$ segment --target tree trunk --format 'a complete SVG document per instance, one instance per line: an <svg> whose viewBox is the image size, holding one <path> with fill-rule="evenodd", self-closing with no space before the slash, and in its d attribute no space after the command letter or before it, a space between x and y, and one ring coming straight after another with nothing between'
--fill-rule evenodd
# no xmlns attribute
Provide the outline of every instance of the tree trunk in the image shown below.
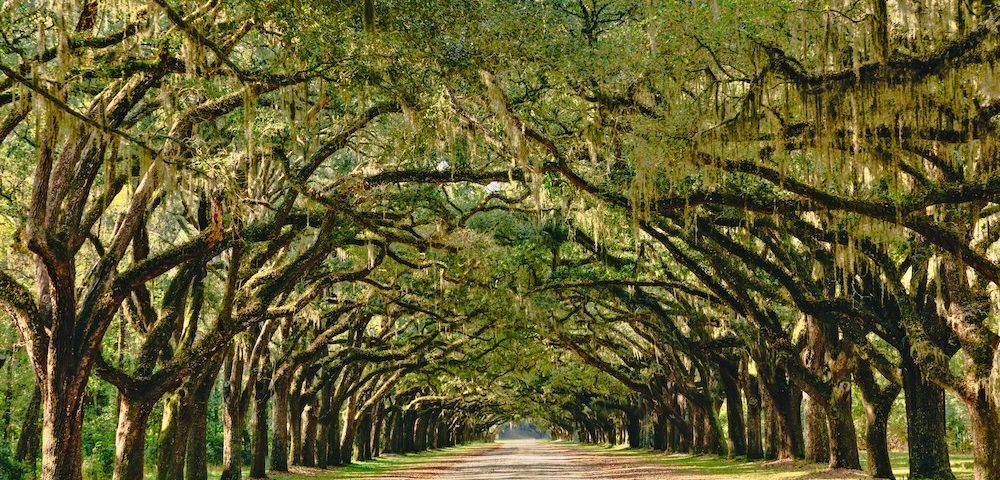
<svg viewBox="0 0 1000 480"><path fill-rule="evenodd" d="M438 448L443 448L448 446L449 434L450 434L449 423L447 419L447 415L443 413L439 417L437 433L437 439L436 444ZM375 426L377 422L373 417L373 428L371 438L371 444L374 445L377 441L377 432ZM372 448L372 455L375 456L374 450Z"/></svg>
<svg viewBox="0 0 1000 480"><path fill-rule="evenodd" d="M291 463L294 465L302 465L302 426L303 400L302 395L298 392L292 392L289 397L289 409L288 414L289 434L290 438L289 442L291 454Z"/></svg>
<svg viewBox="0 0 1000 480"><path fill-rule="evenodd" d="M365 414L358 422L357 431L355 437L355 448L357 452L357 459L360 461L366 461L370 459L371 422L369 416Z"/></svg>
<svg viewBox="0 0 1000 480"><path fill-rule="evenodd" d="M763 395L764 415L764 434L763 438L764 442L764 458L771 460L776 459L780 456L781 444L778 425L777 413L771 400L770 395Z"/></svg>
<svg viewBox="0 0 1000 480"><path fill-rule="evenodd" d="M931 480L954 480L949 459L945 413L945 402L944 391L938 386L926 381L906 349L901 350L903 383L907 422L907 442L909 446L909 455L910 477Z"/></svg>
<svg viewBox="0 0 1000 480"><path fill-rule="evenodd" d="M330 414L330 407L332 391L332 382L326 382L320 392L318 420L318 429L316 437L316 462L318 467L325 468L328 466L328 453L329 421L327 419Z"/></svg>
<svg viewBox="0 0 1000 480"><path fill-rule="evenodd" d="M425 432L426 436L425 445L426 449L434 449L438 448L436 441L437 439L437 427L439 422L440 412L438 411L432 411L428 420Z"/></svg>
<svg viewBox="0 0 1000 480"><path fill-rule="evenodd" d="M720 374L719 378L724 390L726 401L728 440L728 450L730 456L745 456L747 452L746 426L744 420L743 399L738 380L738 370L735 365L730 365L725 362L720 362Z"/></svg>
<svg viewBox="0 0 1000 480"><path fill-rule="evenodd" d="M352 463L354 455L355 438L357 434L358 422L355 418L356 399L352 398L349 403L345 418L343 435L341 439L341 462L346 465Z"/></svg>
<svg viewBox="0 0 1000 480"><path fill-rule="evenodd" d="M993 399L992 393L986 385L980 384L977 388L977 395L974 403L969 405L970 423L973 438L974 480L1000 480L1000 409Z"/></svg>
<svg viewBox="0 0 1000 480"><path fill-rule="evenodd" d="M61 376L51 372L42 393L43 404L42 411L42 480L82 480L82 454L83 392L86 386L86 378L74 380L67 374ZM55 365L49 365L53 369L67 369L59 362Z"/></svg>
<svg viewBox="0 0 1000 480"><path fill-rule="evenodd" d="M144 480L144 454L146 425L152 406L140 401L132 401L123 396L120 403L119 416L115 442L116 456L113 476L113 480Z"/></svg>
<svg viewBox="0 0 1000 480"><path fill-rule="evenodd" d="M653 436L653 449L657 451L666 451L667 447L667 438L668 420L666 412L661 407L655 411L656 418Z"/></svg>
<svg viewBox="0 0 1000 480"><path fill-rule="evenodd" d="M856 431L853 420L852 407L852 390L850 382L845 380L834 387L833 400L827 413L829 435L830 439L830 468L839 468L861 470Z"/></svg>
<svg viewBox="0 0 1000 480"><path fill-rule="evenodd" d="M427 449L426 445L428 416L426 412L424 414L418 415L416 420L414 423L414 451L421 452ZM590 438L592 443L596 443L597 435L596 428L592 423L588 423L588 429L590 432Z"/></svg>
<svg viewBox="0 0 1000 480"><path fill-rule="evenodd" d="M641 417L637 409L634 409L626 412L627 422L628 447L632 449L636 449L641 447L641 437L642 433L641 422Z"/></svg>
<svg viewBox="0 0 1000 480"><path fill-rule="evenodd" d="M212 363L206 373L199 378L192 396L189 407L189 415L190 427L187 440L186 472L185 476L186 480L208 480L208 464L206 452L208 420L207 418L209 402L221 364L221 355Z"/></svg>
<svg viewBox="0 0 1000 480"><path fill-rule="evenodd" d="M806 459L811 462L816 463L827 463L830 461L829 438L827 423L827 415L811 398L804 399L807 432Z"/></svg>
<svg viewBox="0 0 1000 480"><path fill-rule="evenodd" d="M373 416L374 414L375 421L373 429L371 451L371 457L379 457L381 454L382 435L383 436L385 421L385 405L380 401L376 407Z"/></svg>
<svg viewBox="0 0 1000 480"><path fill-rule="evenodd" d="M15 458L18 462L34 466L39 438L39 418L41 411L41 392L37 385L33 389L29 404L26 409L25 415L20 432L15 454Z"/></svg>
<svg viewBox="0 0 1000 480"><path fill-rule="evenodd" d="M388 443L386 449L387 453L403 453L403 438L404 420L402 411L397 408L399 407L394 407L391 416L390 429L387 438Z"/></svg>
<svg viewBox="0 0 1000 480"><path fill-rule="evenodd" d="M271 415L272 421L271 471L288 472L289 420L289 391L291 382L287 379L279 379L274 385Z"/></svg>
<svg viewBox="0 0 1000 480"><path fill-rule="evenodd" d="M184 457L186 452L190 421L188 407L182 393L178 391L167 395L163 401L163 412L157 450L157 480L183 480Z"/></svg>
<svg viewBox="0 0 1000 480"><path fill-rule="evenodd" d="M891 463L887 442L887 423L894 403L901 389L899 385L890 383L884 389L879 387L875 380L870 366L860 361L856 369L855 380L861 393L865 411L866 429L866 443L867 473L876 478L895 479Z"/></svg>
<svg viewBox="0 0 1000 480"><path fill-rule="evenodd" d="M416 451L415 441L415 437L417 417L415 412L411 410L408 410L403 413L403 423L401 433L401 441L402 451L399 453L408 453Z"/></svg>
<svg viewBox="0 0 1000 480"><path fill-rule="evenodd" d="M266 471L268 428L267 404L269 395L269 382L265 379L260 379L256 382L254 394L254 406L251 463L249 478L267 478Z"/></svg>
<svg viewBox="0 0 1000 480"><path fill-rule="evenodd" d="M770 409L772 424L769 424L768 441L768 458L787 459L804 459L804 439L801 420L801 412L802 392L788 381L783 369L773 366L767 381L762 380Z"/></svg>
<svg viewBox="0 0 1000 480"><path fill-rule="evenodd" d="M797 459L804 459L804 435L801 416L801 407L803 396L803 392L797 387L793 385L789 385L788 401L783 428L783 433L785 437L785 442L789 443L792 458Z"/></svg>
<svg viewBox="0 0 1000 480"><path fill-rule="evenodd" d="M301 443L302 445L302 465L308 467L312 467L316 465L315 454L316 450L317 424L317 419L316 410L313 405L307 404L303 410L302 414L304 426Z"/></svg>
<svg viewBox="0 0 1000 480"><path fill-rule="evenodd" d="M329 431L327 445L327 460L329 466L338 466L344 464L341 453L341 439L342 429L341 424L342 416L340 410L340 405L338 402L335 408L330 411Z"/></svg>
<svg viewBox="0 0 1000 480"><path fill-rule="evenodd" d="M223 469L220 480L242 480L242 464L243 430L244 415L237 399L224 399L222 411L223 437Z"/></svg>
<svg viewBox="0 0 1000 480"><path fill-rule="evenodd" d="M746 422L747 436L747 457L750 459L760 459L764 457L763 451L761 429L761 400L757 377L747 374L745 387L747 406L747 418Z"/></svg>

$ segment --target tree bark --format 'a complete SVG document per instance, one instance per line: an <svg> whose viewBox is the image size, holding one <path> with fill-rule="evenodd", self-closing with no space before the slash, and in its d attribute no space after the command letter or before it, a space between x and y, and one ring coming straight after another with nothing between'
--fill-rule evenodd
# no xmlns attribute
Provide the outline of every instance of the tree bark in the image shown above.
<svg viewBox="0 0 1000 480"><path fill-rule="evenodd" d="M866 429L866 443L867 473L876 478L895 479L891 463L887 442L887 424L893 405L901 390L901 386L890 382L885 388L879 387L875 380L871 367L864 362L859 362L856 369L855 380L860 390L865 411Z"/></svg>
<svg viewBox="0 0 1000 480"><path fill-rule="evenodd" d="M271 471L288 472L289 436L289 399L290 379L280 379L274 383L271 415L272 421Z"/></svg>
<svg viewBox="0 0 1000 480"><path fill-rule="evenodd" d="M355 437L357 433L358 421L355 417L357 405L357 396L355 395L349 400L344 423L344 429L340 444L341 456L341 460L342 464L351 464L353 460L354 454Z"/></svg>
<svg viewBox="0 0 1000 480"><path fill-rule="evenodd" d="M131 400L122 395L120 404L118 424L116 434L116 458L113 475L113 480L144 480L144 454L146 425L152 406L142 401Z"/></svg>
<svg viewBox="0 0 1000 480"><path fill-rule="evenodd" d="M761 401L759 388L757 378L752 375L746 374L745 388L747 404L747 455L748 459L760 459L764 457L762 442L761 427Z"/></svg>
<svg viewBox="0 0 1000 480"><path fill-rule="evenodd" d="M42 393L43 402L42 415L42 480L82 480L82 460L83 392L86 386L86 379L71 380L69 375L57 375L51 372ZM53 362L49 366L54 369L65 369L64 362Z"/></svg>
<svg viewBox="0 0 1000 480"><path fill-rule="evenodd" d="M787 459L804 459L804 439L801 420L801 413L802 391L788 381L783 369L774 366L767 382L762 379L764 388L772 415L770 419L773 423L769 424L768 440L769 452L768 458Z"/></svg>
<svg viewBox="0 0 1000 480"><path fill-rule="evenodd" d="M374 410L373 417L375 418L372 437L371 456L374 457L380 457L382 447L381 447L385 421L385 408L384 404L381 400Z"/></svg>
<svg viewBox="0 0 1000 480"><path fill-rule="evenodd" d="M839 468L861 470L856 431L854 424L852 410L852 390L850 382L845 380L834 387L833 398L827 416L830 441L830 468Z"/></svg>
<svg viewBox="0 0 1000 480"><path fill-rule="evenodd" d="M641 422L641 418L636 408L626 412L627 422L627 431L629 448L636 449L641 447L641 437L642 433Z"/></svg>
<svg viewBox="0 0 1000 480"><path fill-rule="evenodd" d="M725 393L727 418L729 456L745 456L747 452L747 443L743 409L743 400L738 381L738 369L733 365L725 365L729 362L720 362L720 374L719 379Z"/></svg>
<svg viewBox="0 0 1000 480"><path fill-rule="evenodd" d="M402 453L409 453L417 451L415 443L416 443L415 436L416 431L417 415L413 410L408 410L403 413L403 424L401 432L402 434L401 439Z"/></svg>
<svg viewBox="0 0 1000 480"><path fill-rule="evenodd" d="M316 461L318 467L325 468L328 466L328 451L329 423L330 407L332 391L332 382L326 382L320 391L318 421L318 428L316 436Z"/></svg>
<svg viewBox="0 0 1000 480"><path fill-rule="evenodd" d="M167 395L163 401L163 411L157 451L157 480L183 480L184 459L186 451L189 428L188 406L183 393L179 391Z"/></svg>
<svg viewBox="0 0 1000 480"><path fill-rule="evenodd" d="M252 440L251 465L248 478L267 478L266 471L266 464L268 449L268 424L267 405L270 394L269 383L268 379L261 378L256 381L254 391L253 431Z"/></svg>
<svg viewBox="0 0 1000 480"><path fill-rule="evenodd" d="M806 452L806 459L811 462L818 463L827 463L830 461L829 438L826 413L811 399L807 397L804 401L805 409L807 435Z"/></svg>
<svg viewBox="0 0 1000 480"><path fill-rule="evenodd" d="M15 460L22 463L34 465L39 438L39 418L41 410L41 392L37 385L33 389L31 398L25 412L25 417L22 423L15 454Z"/></svg>
<svg viewBox="0 0 1000 480"><path fill-rule="evenodd" d="M327 445L327 462L329 466L338 466L344 464L341 453L342 415L340 411L340 404L337 402L335 408L331 409L329 419L329 431Z"/></svg>
<svg viewBox="0 0 1000 480"><path fill-rule="evenodd" d="M973 440L973 453L974 461L973 472L975 480L1000 480L1000 408L994 400L993 393L985 385L979 384L976 389L977 394L974 402L969 405L970 421Z"/></svg>
<svg viewBox="0 0 1000 480"><path fill-rule="evenodd" d="M242 458L244 413L240 407L237 399L224 400L222 412L223 434L223 469L220 480L242 480Z"/></svg>
<svg viewBox="0 0 1000 480"><path fill-rule="evenodd" d="M316 410L313 405L307 404L303 410L302 414L304 426L302 436L302 465L308 467L316 466L316 458L317 417Z"/></svg>
<svg viewBox="0 0 1000 480"><path fill-rule="evenodd" d="M954 480L954 475L951 469L946 439L947 435L945 413L945 399L943 389L926 380L909 354L907 347L900 352L902 359L902 371L907 423L907 437L910 472L910 477L931 480Z"/></svg>
<svg viewBox="0 0 1000 480"><path fill-rule="evenodd" d="M291 457L291 465L302 465L302 415L304 405L302 395L298 392L291 392L289 398L288 424L289 426L289 446Z"/></svg>
<svg viewBox="0 0 1000 480"><path fill-rule="evenodd" d="M199 378L189 406L190 429L188 433L185 476L186 480L208 480L208 464L206 452L208 419L207 418L209 401L221 364L221 360L216 360L209 368L207 372Z"/></svg>

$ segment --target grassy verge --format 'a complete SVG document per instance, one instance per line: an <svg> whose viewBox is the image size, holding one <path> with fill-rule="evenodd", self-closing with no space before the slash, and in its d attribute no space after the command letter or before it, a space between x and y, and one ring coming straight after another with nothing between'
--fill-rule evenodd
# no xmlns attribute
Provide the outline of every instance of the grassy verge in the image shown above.
<svg viewBox="0 0 1000 480"><path fill-rule="evenodd" d="M400 455L391 455L365 462L358 462L347 466L330 469L304 469L294 473L284 474L269 472L271 478L277 480L339 480L367 478L373 476L389 474L395 471L415 467L432 462L441 457L458 454L486 447L488 444L478 443L473 443L464 445L412 454Z"/></svg>
<svg viewBox="0 0 1000 480"><path fill-rule="evenodd" d="M857 475L847 476L839 476L834 472L829 472L825 465L813 464L804 461L788 462L755 461L749 462L706 455L674 454L665 454L648 450L631 450L620 447L607 447L579 444L574 444L580 447L616 454L635 456L652 463L661 464L682 471L688 475L721 479L738 478L742 480L802 480L810 478L836 479L843 478L857 479L866 477ZM967 454L951 454L952 468L957 480L972 480L973 457ZM891 459L897 480L908 480L908 457L906 452L892 452ZM865 468L865 454L861 451L862 467ZM568 445L572 442L560 442Z"/></svg>

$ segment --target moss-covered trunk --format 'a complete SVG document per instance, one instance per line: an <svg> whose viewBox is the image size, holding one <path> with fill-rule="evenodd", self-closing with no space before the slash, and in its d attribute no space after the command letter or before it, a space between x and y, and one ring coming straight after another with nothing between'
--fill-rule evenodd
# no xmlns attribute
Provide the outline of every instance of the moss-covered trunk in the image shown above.
<svg viewBox="0 0 1000 480"><path fill-rule="evenodd" d="M980 384L976 390L975 400L969 405L969 416L973 439L974 473L974 480L1000 480L1000 409L986 385Z"/></svg>
<svg viewBox="0 0 1000 480"><path fill-rule="evenodd" d="M747 433L747 457L750 459L759 459L764 457L762 441L761 422L761 400L757 377L746 373L745 375L745 386L747 409L746 429Z"/></svg>
<svg viewBox="0 0 1000 480"><path fill-rule="evenodd" d="M163 412L157 448L157 480L183 480L184 460L186 452L190 421L189 405L185 397L186 393L179 391L167 395L163 400Z"/></svg>
<svg viewBox="0 0 1000 480"><path fill-rule="evenodd" d="M902 361L902 377L904 390L907 422L907 437L910 472L910 477L931 480L954 480L949 459L945 418L945 394L942 388L926 380L905 348L901 353Z"/></svg>
<svg viewBox="0 0 1000 480"><path fill-rule="evenodd" d="M268 449L268 418L267 405L270 394L268 382L264 379L259 379L254 388L253 416L252 431L251 463L249 475L250 478L266 478L266 464Z"/></svg>
<svg viewBox="0 0 1000 480"><path fill-rule="evenodd" d="M804 398L804 410L806 421L806 459L815 463L828 463L830 459L829 437L826 413L811 398Z"/></svg>
<svg viewBox="0 0 1000 480"><path fill-rule="evenodd" d="M273 396L271 412L272 435L271 452L271 469L275 471L288 472L289 436L289 391L291 384L289 377L275 380L273 387Z"/></svg>

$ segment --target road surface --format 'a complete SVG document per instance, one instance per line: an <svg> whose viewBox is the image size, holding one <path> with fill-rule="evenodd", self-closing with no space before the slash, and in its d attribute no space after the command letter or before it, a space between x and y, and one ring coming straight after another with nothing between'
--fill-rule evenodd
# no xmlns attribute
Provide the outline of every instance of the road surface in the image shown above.
<svg viewBox="0 0 1000 480"><path fill-rule="evenodd" d="M574 480L593 479L616 480L675 479L684 478L678 471L665 466L645 463L638 459L625 455L617 455L584 448L562 445L544 441L518 440L514 441L502 441L453 456L448 456L414 467L395 471L384 476L365 478L411 480Z"/></svg>

